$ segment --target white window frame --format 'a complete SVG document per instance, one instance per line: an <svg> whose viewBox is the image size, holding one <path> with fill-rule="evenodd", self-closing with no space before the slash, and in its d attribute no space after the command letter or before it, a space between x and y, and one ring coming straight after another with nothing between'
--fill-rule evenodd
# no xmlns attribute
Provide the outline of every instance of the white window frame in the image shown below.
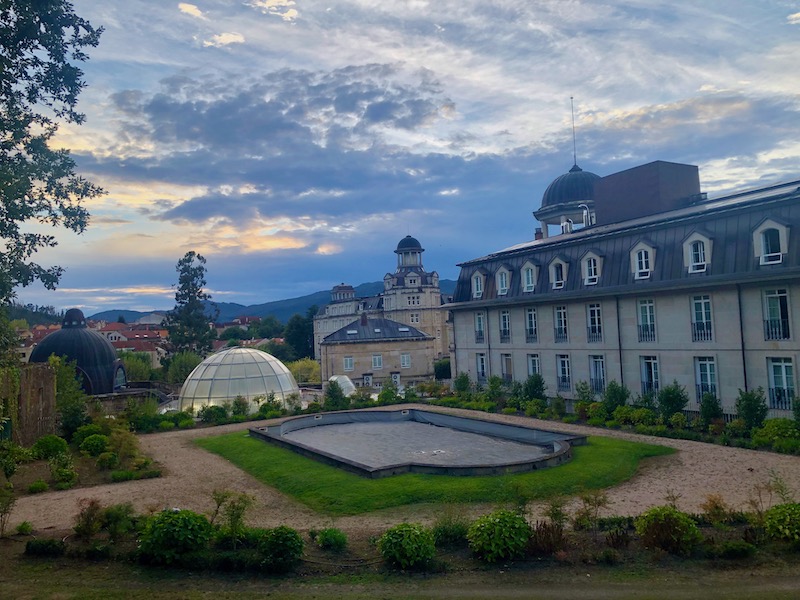
<svg viewBox="0 0 800 600"><path fill-rule="evenodd" d="M593 256L588 256L585 261L585 270L584 285L596 285L599 278L599 270L598 259Z"/></svg>
<svg viewBox="0 0 800 600"><path fill-rule="evenodd" d="M715 357L704 356L700 357L695 357L695 383L701 393L698 393L698 400L702 397L702 391L705 386L709 390L715 390L715 394L718 398L717 389L717 384L716 361Z"/></svg>
<svg viewBox="0 0 800 600"><path fill-rule="evenodd" d="M407 369L411 367L411 352L400 352L400 364L401 368Z"/></svg>
<svg viewBox="0 0 800 600"><path fill-rule="evenodd" d="M774 264L782 262L783 255L780 249L781 241L780 231L777 228L772 227L762 230L760 237L761 239L761 251L760 264ZM777 248L773 246L777 244Z"/></svg>
<svg viewBox="0 0 800 600"><path fill-rule="evenodd" d="M701 239L697 239L690 243L690 261L689 272L692 273L705 272L707 267L705 241Z"/></svg>
<svg viewBox="0 0 800 600"><path fill-rule="evenodd" d="M522 269L522 283L524 292L534 292L537 278L537 270L536 266L530 263L526 263Z"/></svg>
<svg viewBox="0 0 800 600"><path fill-rule="evenodd" d="M509 290L510 274L507 269L500 269L497 274L497 295L500 296L507 295Z"/></svg>
<svg viewBox="0 0 800 600"><path fill-rule="evenodd" d="M603 333L602 316L602 308L601 303L592 303L587 305L587 331L590 333L596 334L602 337Z"/></svg>
<svg viewBox="0 0 800 600"><path fill-rule="evenodd" d="M528 375L531 376L537 374L541 374L541 366L540 357L538 353L534 354L527 354Z"/></svg>
<svg viewBox="0 0 800 600"><path fill-rule="evenodd" d="M354 356L343 356L343 369L346 373L354 370Z"/></svg>
<svg viewBox="0 0 800 600"><path fill-rule="evenodd" d="M556 258L550 265L550 277L552 289L562 289L564 288L568 273L568 264L562 260Z"/></svg>
<svg viewBox="0 0 800 600"><path fill-rule="evenodd" d="M411 324L419 324L420 322L420 313L416 312L412 312L409 319Z"/></svg>
<svg viewBox="0 0 800 600"><path fill-rule="evenodd" d="M771 219L767 219L757 228L753 232L753 242L754 254L759 260L759 265L766 265L779 264L783 262L783 257L788 251L788 239L789 231L788 227ZM768 239L767 234L772 230L776 230L777 242L777 248L768 245Z"/></svg>
<svg viewBox="0 0 800 600"><path fill-rule="evenodd" d="M420 295L409 295L407 298L407 305L410 306L418 306L421 304Z"/></svg>
<svg viewBox="0 0 800 600"><path fill-rule="evenodd" d="M538 338L538 327L537 312L536 308L527 308L526 311L526 336L531 337Z"/></svg>
<svg viewBox="0 0 800 600"><path fill-rule="evenodd" d="M479 379L486 379L487 375L486 353L476 353L476 377Z"/></svg>
<svg viewBox="0 0 800 600"><path fill-rule="evenodd" d="M372 366L373 370L381 370L383 367L382 354L378 353L376 354L372 354Z"/></svg>
<svg viewBox="0 0 800 600"><path fill-rule="evenodd" d="M636 266L635 279L645 279L650 277L651 269L651 258L649 249L644 248L638 250L636 253Z"/></svg>
<svg viewBox="0 0 800 600"><path fill-rule="evenodd" d="M472 290L474 299L478 299L482 298L483 292L483 285L484 279L483 275L478 273L472 276Z"/></svg>

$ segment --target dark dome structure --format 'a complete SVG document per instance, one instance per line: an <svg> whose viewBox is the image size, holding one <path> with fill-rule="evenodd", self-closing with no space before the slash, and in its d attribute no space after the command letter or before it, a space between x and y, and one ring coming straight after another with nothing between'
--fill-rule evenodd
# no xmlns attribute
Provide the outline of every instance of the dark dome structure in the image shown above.
<svg viewBox="0 0 800 600"><path fill-rule="evenodd" d="M577 202L584 202L593 200L593 190L595 182L601 178L597 175L581 169L576 163L569 172L556 178L545 190L542 200L541 209Z"/></svg>
<svg viewBox="0 0 800 600"><path fill-rule="evenodd" d="M85 317L79 309L74 308L67 311L62 322L62 328L46 336L32 351L29 362L34 363L46 363L51 355L64 356L70 361L74 361L85 392L91 395L111 393L116 389L127 384L124 368L111 343L101 334L87 328Z"/></svg>
<svg viewBox="0 0 800 600"><path fill-rule="evenodd" d="M395 253L400 253L405 251L412 250L422 251L424 250L418 240L411 236L407 234L398 244Z"/></svg>

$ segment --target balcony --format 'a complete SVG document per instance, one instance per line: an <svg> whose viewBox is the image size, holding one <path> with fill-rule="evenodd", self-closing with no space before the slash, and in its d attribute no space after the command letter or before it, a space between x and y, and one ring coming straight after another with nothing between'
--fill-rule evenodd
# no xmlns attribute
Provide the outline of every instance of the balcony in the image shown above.
<svg viewBox="0 0 800 600"><path fill-rule="evenodd" d="M587 327L587 342L602 342L602 329L599 327Z"/></svg>
<svg viewBox="0 0 800 600"><path fill-rule="evenodd" d="M717 397L717 390L716 385L712 384L696 384L696 394L697 402L700 403L704 394L709 393L716 397Z"/></svg>
<svg viewBox="0 0 800 600"><path fill-rule="evenodd" d="M647 324L645 325L638 325L638 338L639 342L656 342L655 325L653 324Z"/></svg>
<svg viewBox="0 0 800 600"><path fill-rule="evenodd" d="M559 343L568 342L568 332L566 327L554 327L554 341Z"/></svg>
<svg viewBox="0 0 800 600"><path fill-rule="evenodd" d="M511 339L510 329L501 329L500 332L500 342L503 343L510 343Z"/></svg>
<svg viewBox="0 0 800 600"><path fill-rule="evenodd" d="M764 330L765 340L781 340L790 339L789 319L769 319L764 321Z"/></svg>
<svg viewBox="0 0 800 600"><path fill-rule="evenodd" d="M485 342L484 330L476 330L475 333L475 343L479 343L481 344Z"/></svg>
<svg viewBox="0 0 800 600"><path fill-rule="evenodd" d="M592 392L596 395L603 395L605 390L605 383L604 379L590 378L590 387Z"/></svg>
<svg viewBox="0 0 800 600"><path fill-rule="evenodd" d="M557 377L557 392L571 392L571 378L567 376Z"/></svg>
<svg viewBox="0 0 800 600"><path fill-rule="evenodd" d="M526 342L529 343L536 343L538 340L538 333L536 329L527 328L526 331Z"/></svg>
<svg viewBox="0 0 800 600"><path fill-rule="evenodd" d="M705 341L713 341L712 329L712 325L710 321L707 322L696 322L692 323L692 341L696 342Z"/></svg>
<svg viewBox="0 0 800 600"><path fill-rule="evenodd" d="M656 381L641 381L641 396L649 396L651 397L657 395L659 390L659 383Z"/></svg>
<svg viewBox="0 0 800 600"><path fill-rule="evenodd" d="M783 410L792 410L792 405L794 398L794 388L775 388L769 387L769 408Z"/></svg>

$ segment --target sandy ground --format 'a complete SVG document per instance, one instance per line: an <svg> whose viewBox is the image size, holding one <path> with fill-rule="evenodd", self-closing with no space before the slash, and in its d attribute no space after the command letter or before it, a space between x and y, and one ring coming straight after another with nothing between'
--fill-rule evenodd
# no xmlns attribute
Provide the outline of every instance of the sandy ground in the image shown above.
<svg viewBox="0 0 800 600"><path fill-rule="evenodd" d="M430 522L440 515L440 508L425 505L401 507L352 517L331 518L312 511L296 501L261 483L223 459L196 447L192 442L194 438L238 431L244 436L248 427L264 423L250 423L211 428L144 435L140 437L142 450L162 465L164 474L162 478L105 485L27 496L19 500L11 517L10 530L19 522L28 521L38 530L46 528L67 529L73 525L79 499L96 498L104 505L131 501L138 512L156 511L166 507L180 507L208 513L213 509L211 490L222 489L249 493L257 499L255 505L247 514L251 526L272 527L283 524L302 530L332 526L345 530L382 531L387 527L407 520ZM574 433L608 436L669 446L679 451L671 455L646 460L631 480L607 491L610 502L606 514L635 515L654 505L664 504L668 495L677 496L680 509L698 513L708 494L719 494L730 506L744 509L756 486L768 482L772 472L777 473L800 496L800 457L782 455L681 440L673 440L543 421L505 415L484 415L488 419ZM487 511L487 506L474 506L469 510L477 515ZM442 412L473 414L463 411L446 409Z"/></svg>

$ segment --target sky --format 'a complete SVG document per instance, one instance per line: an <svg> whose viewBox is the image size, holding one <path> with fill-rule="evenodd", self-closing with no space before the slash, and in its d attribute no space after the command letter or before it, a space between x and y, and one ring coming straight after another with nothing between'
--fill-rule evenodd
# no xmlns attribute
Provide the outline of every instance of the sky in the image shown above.
<svg viewBox="0 0 800 600"><path fill-rule="evenodd" d="M422 242L424 268L450 280L458 277L458 263L534 238L533 215L548 184L573 166L572 101L578 165L601 176L656 160L699 165L702 190L711 196L800 178L800 1L764 0L480 0L267 0L174 2L74 0L75 13L105 30L83 67L86 85L77 107L87 115L83 126L62 126L55 142L71 150L79 173L105 188L106 194L85 204L93 217L83 235L55 230L60 245L37 254L37 262L67 268L56 292L36 285L17 290L18 302L82 308L87 315L110 308L148 311L173 307L177 261L191 249L206 257L208 289L214 300L248 305L305 295L337 284L376 281L396 268L395 245L408 234Z"/></svg>

